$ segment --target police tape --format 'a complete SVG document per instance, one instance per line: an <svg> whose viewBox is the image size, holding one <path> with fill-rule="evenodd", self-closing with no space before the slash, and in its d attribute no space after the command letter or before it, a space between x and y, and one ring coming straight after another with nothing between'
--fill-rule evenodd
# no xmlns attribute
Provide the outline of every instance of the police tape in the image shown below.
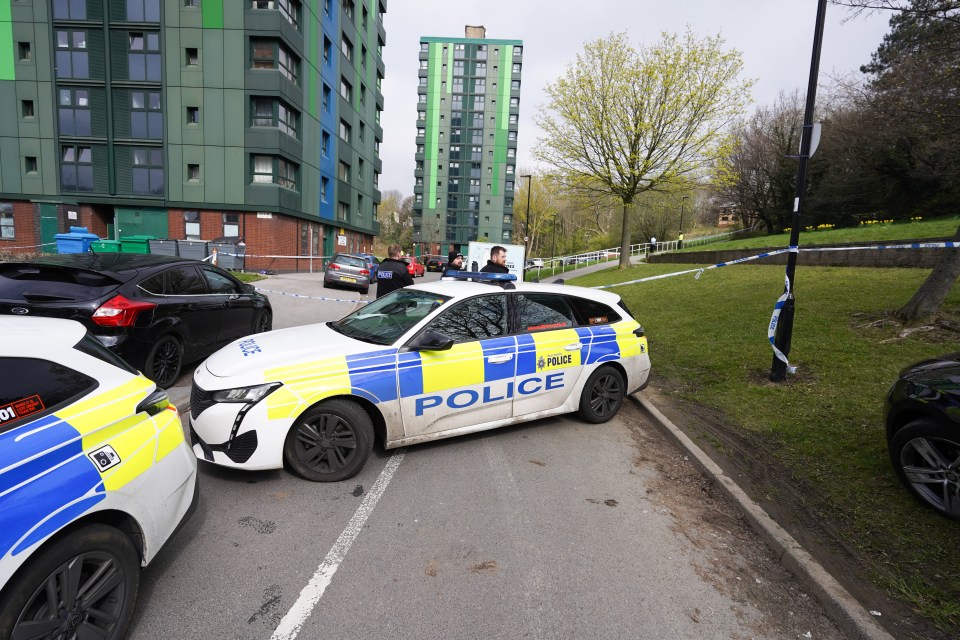
<svg viewBox="0 0 960 640"><path fill-rule="evenodd" d="M22 246L8 247L0 245L0 250L7 251L26 249L38 248L46 246L53 246L57 244L54 242L45 243L34 245L26 245Z"/></svg>
<svg viewBox="0 0 960 640"><path fill-rule="evenodd" d="M786 371L791 374L796 373L797 367L790 364L786 355L776 346L775 341L776 328L779 322L781 311L791 294L791 283L789 277L785 275L785 282L784 293L777 299L768 329L768 340L773 350L776 357L786 365Z"/></svg>
<svg viewBox="0 0 960 640"><path fill-rule="evenodd" d="M305 299L336 302L351 303L362 305L370 303L372 301L366 300L342 299L318 296L313 296L266 289L256 287L256 291L261 293L282 295L290 297Z"/></svg>
<svg viewBox="0 0 960 640"><path fill-rule="evenodd" d="M330 258L333 256L312 256L290 255L272 255L243 253L234 253L222 251L218 251L218 255L245 258L259 258L282 259L311 260L325 260Z"/></svg>

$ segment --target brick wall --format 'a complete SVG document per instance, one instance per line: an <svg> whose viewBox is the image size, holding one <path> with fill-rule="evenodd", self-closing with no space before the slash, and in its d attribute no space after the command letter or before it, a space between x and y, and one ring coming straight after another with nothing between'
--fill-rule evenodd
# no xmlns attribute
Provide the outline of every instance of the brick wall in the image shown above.
<svg viewBox="0 0 960 640"><path fill-rule="evenodd" d="M20 201L6 201L12 203L13 210L15 238L9 239L0 239L0 254L9 252L14 255L26 257L38 254L38 248L13 249L13 247L31 247L40 243L39 220L39 211L33 203Z"/></svg>

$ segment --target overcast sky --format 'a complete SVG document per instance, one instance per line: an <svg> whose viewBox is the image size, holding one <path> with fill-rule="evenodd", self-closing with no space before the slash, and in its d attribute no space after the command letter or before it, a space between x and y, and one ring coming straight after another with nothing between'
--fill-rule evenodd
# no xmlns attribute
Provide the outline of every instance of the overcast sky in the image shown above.
<svg viewBox="0 0 960 640"><path fill-rule="evenodd" d="M384 20L386 31L384 97L381 190L397 190L407 196L413 193L419 41L422 36L463 37L465 25L485 25L488 39L519 39L524 41L521 102L518 138L518 167L536 168L530 152L541 132L532 119L544 100L543 85L556 79L586 42L625 29L633 42L651 44L659 40L661 32L682 33L688 25L697 36L722 35L728 48L736 48L743 53L746 77L757 80L752 94L756 103L771 104L781 91L806 93L818 0L390 0ZM829 5L827 13L820 71L821 84L831 75L855 73L869 58L888 30L889 14L876 14L845 21L850 15L844 8Z"/></svg>

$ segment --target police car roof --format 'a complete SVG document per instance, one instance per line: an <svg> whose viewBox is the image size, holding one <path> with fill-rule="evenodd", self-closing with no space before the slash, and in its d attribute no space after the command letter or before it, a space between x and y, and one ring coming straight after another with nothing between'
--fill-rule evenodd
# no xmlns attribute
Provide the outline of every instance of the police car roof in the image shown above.
<svg viewBox="0 0 960 640"><path fill-rule="evenodd" d="M534 292L573 295L589 298L608 305L614 306L618 304L621 297L613 292L576 286L541 283L514 283L515 289L502 289L498 286L486 283L455 280L441 280L428 283L420 283L406 287L456 297L466 297L500 291Z"/></svg>
<svg viewBox="0 0 960 640"><path fill-rule="evenodd" d="M54 352L63 348L71 348L77 344L86 333L86 329L78 322L71 320L40 317L17 317L16 316L0 316L0 352L7 353L15 351L19 353L30 351Z"/></svg>

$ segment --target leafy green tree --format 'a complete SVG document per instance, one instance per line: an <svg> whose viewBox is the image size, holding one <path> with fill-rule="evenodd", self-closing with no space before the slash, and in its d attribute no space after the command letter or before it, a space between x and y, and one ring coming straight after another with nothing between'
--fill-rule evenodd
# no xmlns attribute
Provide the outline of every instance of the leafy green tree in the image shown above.
<svg viewBox="0 0 960 640"><path fill-rule="evenodd" d="M719 150L724 128L743 111L752 82L741 79L743 64L739 51L724 51L721 37L698 38L688 30L683 36L663 33L659 42L649 46L634 46L624 32L588 43L558 79L546 86L547 102L535 119L544 132L534 151L536 158L552 166L565 186L581 192L614 196L622 206L620 268L628 267L631 238L630 210L638 195L649 191L670 190L703 170Z"/></svg>

